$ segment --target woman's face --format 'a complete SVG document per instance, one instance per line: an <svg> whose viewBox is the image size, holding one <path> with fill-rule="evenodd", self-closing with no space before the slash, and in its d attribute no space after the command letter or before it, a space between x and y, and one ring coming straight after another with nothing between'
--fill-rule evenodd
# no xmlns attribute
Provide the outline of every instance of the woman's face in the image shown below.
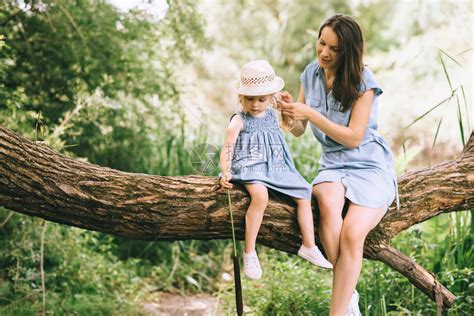
<svg viewBox="0 0 474 316"><path fill-rule="evenodd" d="M338 37L331 27L327 26L322 29L321 34L317 42L317 47L316 47L318 59L320 66L324 69L328 69L335 70L336 66L336 61L340 50Z"/></svg>
<svg viewBox="0 0 474 316"><path fill-rule="evenodd" d="M265 111L271 100L272 95L265 95L261 96L241 96L241 102L243 107L245 111L254 116L260 114Z"/></svg>

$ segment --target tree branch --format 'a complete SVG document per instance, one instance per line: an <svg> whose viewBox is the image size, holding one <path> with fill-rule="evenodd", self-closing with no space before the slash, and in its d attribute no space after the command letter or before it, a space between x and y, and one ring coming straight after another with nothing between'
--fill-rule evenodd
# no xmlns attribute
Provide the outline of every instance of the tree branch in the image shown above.
<svg viewBox="0 0 474 316"><path fill-rule="evenodd" d="M75 160L60 154L44 145L33 142L0 126L0 205L17 212L72 226L143 240L231 239L231 228L227 205L227 192L220 188L217 177L191 176L170 177L128 173ZM409 258L388 246L389 240L404 229L441 213L473 209L474 202L473 145L474 139L472 134L466 149L458 159L409 173L400 178L401 212L397 211L392 207L379 226L370 233L365 244L364 257L382 261L401 273L433 300L433 289L437 287L438 300L445 309L452 305L455 297L437 282L433 275ZM302 241L296 219L294 202L277 194L270 199L257 240L260 244L290 253L296 253L297 247ZM236 186L231 193L237 239L244 239L244 218L250 200L247 192L242 187Z"/></svg>
<svg viewBox="0 0 474 316"><path fill-rule="evenodd" d="M384 244L380 244L372 246L366 247L365 252L366 256L374 260L378 260L386 264L409 279L409 281L434 301L438 304L439 308L443 309L447 309L452 306L456 297L447 289L438 282L433 274L425 269L414 261L414 260L392 247Z"/></svg>

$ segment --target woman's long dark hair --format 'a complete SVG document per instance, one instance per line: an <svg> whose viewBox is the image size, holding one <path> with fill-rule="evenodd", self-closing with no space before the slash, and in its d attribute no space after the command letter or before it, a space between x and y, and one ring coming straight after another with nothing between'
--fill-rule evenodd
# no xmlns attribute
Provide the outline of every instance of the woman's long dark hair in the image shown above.
<svg viewBox="0 0 474 316"><path fill-rule="evenodd" d="M338 57L336 61L336 73L333 85L333 92L335 99L341 103L341 110L344 112L351 108L353 104L360 95L359 90L359 86L363 81L363 71L364 67L362 58L364 47L364 38L360 27L356 20L347 15L341 14L336 14L327 19L320 27L319 32L318 39L320 38L322 30L326 27L330 27L337 35L339 42L339 48Z"/></svg>

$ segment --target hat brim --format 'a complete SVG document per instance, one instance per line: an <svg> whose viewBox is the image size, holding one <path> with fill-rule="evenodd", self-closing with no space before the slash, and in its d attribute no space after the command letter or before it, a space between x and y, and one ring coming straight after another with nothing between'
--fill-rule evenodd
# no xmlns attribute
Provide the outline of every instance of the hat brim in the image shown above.
<svg viewBox="0 0 474 316"><path fill-rule="evenodd" d="M281 77L275 76L275 79L271 83L264 86L247 86L241 85L241 82L239 81L235 84L234 92L240 95L252 96L256 96L267 95L275 93L282 90L284 86L284 81Z"/></svg>

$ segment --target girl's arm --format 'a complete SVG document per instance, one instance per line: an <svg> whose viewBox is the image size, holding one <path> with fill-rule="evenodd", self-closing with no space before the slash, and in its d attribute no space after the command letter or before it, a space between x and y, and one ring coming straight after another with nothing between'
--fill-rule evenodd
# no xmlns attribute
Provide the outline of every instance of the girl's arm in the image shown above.
<svg viewBox="0 0 474 316"><path fill-rule="evenodd" d="M282 101L280 106L283 108L283 113L296 120L305 121L309 120L323 132L334 140L343 145L350 148L355 148L359 146L364 136L368 123L374 95L374 91L372 89L367 91L354 102L348 127L337 124L331 121L315 110L300 102L294 103L287 103ZM301 122L305 127L305 122Z"/></svg>
<svg viewBox="0 0 474 316"><path fill-rule="evenodd" d="M232 188L232 183L229 182L232 176L231 173L231 168L232 158L236 141L238 136L240 132L243 127L243 122L239 115L234 115L230 122L228 127L225 141L223 147L221 151L220 158L221 174L223 175L220 180L221 186L228 189Z"/></svg>

